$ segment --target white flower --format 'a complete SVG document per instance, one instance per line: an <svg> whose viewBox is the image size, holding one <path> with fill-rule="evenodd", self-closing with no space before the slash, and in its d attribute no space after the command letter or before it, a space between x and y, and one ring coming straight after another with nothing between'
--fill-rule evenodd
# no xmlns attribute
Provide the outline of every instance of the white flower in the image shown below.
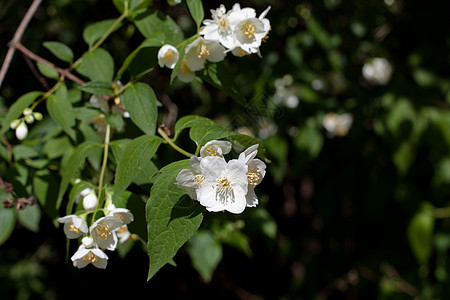
<svg viewBox="0 0 450 300"><path fill-rule="evenodd" d="M177 185L185 189L189 197L193 199L193 200L197 200L196 191L199 187L202 182L203 182L204 178L201 174L200 165L201 157L192 156L190 159L190 169L184 169L180 171L176 178Z"/></svg>
<svg viewBox="0 0 450 300"><path fill-rule="evenodd" d="M119 239L119 242L122 244L126 243L131 236L131 234L128 229L127 225L123 225L117 232L117 235Z"/></svg>
<svg viewBox="0 0 450 300"><path fill-rule="evenodd" d="M237 47L235 48L231 51L234 56L241 57L246 56L252 54L248 52L247 52L240 47Z"/></svg>
<svg viewBox="0 0 450 300"><path fill-rule="evenodd" d="M362 72L364 78L373 84L383 85L387 83L390 79L392 75L392 67L388 60L381 58L377 57L372 59L363 65Z"/></svg>
<svg viewBox="0 0 450 300"><path fill-rule="evenodd" d="M96 195L94 190L91 188L85 188L79 195L83 197L83 201L82 203L85 210L89 211L93 211L96 207L98 203L98 199Z"/></svg>
<svg viewBox="0 0 450 300"><path fill-rule="evenodd" d="M97 268L105 269L107 264L108 256L101 250L97 247L93 246L95 245L92 238L86 237L82 239L82 243L76 252L71 258L74 266L78 268L82 268L86 267L90 262Z"/></svg>
<svg viewBox="0 0 450 300"><path fill-rule="evenodd" d="M16 134L17 139L21 140L25 139L28 133L28 129L26 124L24 123L26 122L21 122L18 126L15 131L15 136Z"/></svg>
<svg viewBox="0 0 450 300"><path fill-rule="evenodd" d="M134 216L131 212L131 211L125 208L116 208L114 204L110 204L107 208L107 210L109 210L108 216L113 216L121 220L124 225L129 224L134 221Z"/></svg>
<svg viewBox="0 0 450 300"><path fill-rule="evenodd" d="M233 49L235 47L234 42L233 33L233 29L230 23L229 16L230 12L227 13L225 8L223 4L215 10L211 10L212 19L205 19L202 23L206 25L200 32L200 34L203 35L206 40L217 41L221 43L225 47L229 49Z"/></svg>
<svg viewBox="0 0 450 300"><path fill-rule="evenodd" d="M229 18L231 24L234 28L234 42L235 46L240 48L247 53L258 53L260 56L259 49L262 41L267 35L270 29L270 21L265 17L270 9L269 7L257 18L254 10L246 8L238 10L238 9L230 13Z"/></svg>
<svg viewBox="0 0 450 300"><path fill-rule="evenodd" d="M115 250L117 243L117 238L116 231L121 227L123 223L120 219L113 216L106 216L97 220L89 229L91 235L97 245L101 248L109 250Z"/></svg>
<svg viewBox="0 0 450 300"><path fill-rule="evenodd" d="M238 160L244 162L248 167L247 177L248 181L248 192L246 196L247 207L255 207L258 203L258 199L254 191L254 187L259 184L260 184L265 175L266 171L265 172L266 167L265 163L258 159L255 159L258 151L258 144L255 144L244 151L240 154Z"/></svg>
<svg viewBox="0 0 450 300"><path fill-rule="evenodd" d="M223 141L213 140L207 143L201 148L200 153L200 157L213 156L217 156L221 157L226 154L230 152L232 147L232 143L227 141Z"/></svg>
<svg viewBox="0 0 450 300"><path fill-rule="evenodd" d="M177 49L174 46L166 44L159 49L158 54L158 62L160 67L166 67L172 69L174 68L177 62L179 57L179 53Z"/></svg>
<svg viewBox="0 0 450 300"><path fill-rule="evenodd" d="M195 77L195 72L192 71L188 66L186 62L186 60L183 60L178 70L177 69L177 73L176 77L183 82L187 83L192 81Z"/></svg>
<svg viewBox="0 0 450 300"><path fill-rule="evenodd" d="M75 215L66 215L68 216L61 217L56 220L60 223L64 223L64 232L66 235L68 239L75 239L81 236L82 235L87 233L88 229L85 220Z"/></svg>
<svg viewBox="0 0 450 300"><path fill-rule="evenodd" d="M223 158L214 156L208 156L201 159L200 164L201 173L204 179L196 191L197 197L200 203L209 211L215 212L227 210L232 213L242 213L246 206L246 196L248 188L247 172L248 168L244 162L237 160L232 160L227 163Z"/></svg>
<svg viewBox="0 0 450 300"><path fill-rule="evenodd" d="M346 113L338 115L338 114L331 112L330 111L325 117L323 121L323 125L326 130L327 130L329 137L339 136L341 137L347 135L348 132L351 126L353 121L353 117L350 113Z"/></svg>
<svg viewBox="0 0 450 300"><path fill-rule="evenodd" d="M205 60L212 62L219 62L223 60L226 55L225 51L226 49L216 41L208 41L201 37L199 37L186 47L185 52L186 50L185 58L187 67L192 71L197 71L202 69L204 65Z"/></svg>

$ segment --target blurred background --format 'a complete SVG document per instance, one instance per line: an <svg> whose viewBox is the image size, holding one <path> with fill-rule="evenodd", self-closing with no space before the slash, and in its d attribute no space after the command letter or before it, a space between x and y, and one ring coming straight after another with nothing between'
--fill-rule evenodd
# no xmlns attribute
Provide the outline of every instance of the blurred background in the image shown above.
<svg viewBox="0 0 450 300"><path fill-rule="evenodd" d="M38 227L27 226L19 222L10 238L0 246L0 299L65 299L124 296L149 298L190 297L205 299L447 299L450 295L449 275L450 215L445 209L449 202L450 184L450 35L447 3L443 1L368 0L364 1L327 0L321 1L240 1L241 7L253 7L259 13L272 6L267 16L272 26L268 40L260 47L262 59L255 55L239 58L228 55L224 64L229 70L246 101L235 101L220 90L199 80L186 84L179 82L169 85L170 70L157 68L141 79L153 87L163 106L160 110L170 128L174 111L178 118L188 114L204 115L236 130L260 138L267 149L268 169L266 177L256 190L260 200L259 208L247 209L242 215L206 214L198 236L180 250L175 259L177 267L167 265L151 281L147 283L148 257L139 245L111 255L106 271L89 268L78 270L66 261L66 243L61 228L56 228L42 210ZM50 61L57 62L41 44L46 41L60 41L70 46L77 58L88 48L81 38L84 27L94 22L118 17L119 13L110 1L44 0L23 36L22 42L27 48ZM16 99L28 91L46 89L46 84L33 75L27 60L17 52L0 91L1 109L6 109ZM7 45L32 1L18 0L1 0L0 5L0 60L5 59ZM122 27L105 42L104 47L110 51L118 66L144 39L132 23L125 21ZM154 0L154 7L163 11L178 23L187 37L195 33L195 25L183 6L169 5L166 1ZM195 254L202 236L212 237L218 249L217 259L208 264ZM223 4L230 10L235 1L204 1L205 18L211 18L209 10ZM161 165L182 157L170 152L161 156ZM179 142L187 148L192 147L187 139Z"/></svg>

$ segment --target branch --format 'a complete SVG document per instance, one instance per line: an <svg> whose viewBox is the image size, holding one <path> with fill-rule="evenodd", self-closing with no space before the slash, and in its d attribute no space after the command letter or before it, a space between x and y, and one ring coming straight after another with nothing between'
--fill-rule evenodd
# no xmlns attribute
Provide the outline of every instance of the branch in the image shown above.
<svg viewBox="0 0 450 300"><path fill-rule="evenodd" d="M62 76L71 80L81 85L85 85L85 81L84 81L68 71L67 69L63 69L59 67L45 59L39 56L32 52L23 45L20 43L15 44L15 48L31 59L37 62L47 65L51 67L61 74L61 76Z"/></svg>
<svg viewBox="0 0 450 300"><path fill-rule="evenodd" d="M13 38L9 44L9 48L2 66L0 70L0 88L11 63L13 57L16 49L16 44L20 42L24 32L30 21L42 1L43 0L34 0L21 22L13 37Z"/></svg>

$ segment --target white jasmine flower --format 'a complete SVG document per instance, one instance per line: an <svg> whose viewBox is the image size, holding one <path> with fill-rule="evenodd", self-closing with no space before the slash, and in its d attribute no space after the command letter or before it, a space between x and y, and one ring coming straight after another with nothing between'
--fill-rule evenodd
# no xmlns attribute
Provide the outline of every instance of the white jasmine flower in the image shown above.
<svg viewBox="0 0 450 300"><path fill-rule="evenodd" d="M189 197L194 200L197 200L196 191L199 187L202 182L203 182L204 178L201 174L200 163L201 159L200 157L192 156L190 159L190 169L184 169L180 171L176 178L177 184L180 187L185 189Z"/></svg>
<svg viewBox="0 0 450 300"><path fill-rule="evenodd" d="M106 216L97 220L89 229L91 235L97 245L102 248L109 250L115 250L117 243L117 237L116 232L123 224L120 219L113 216Z"/></svg>
<svg viewBox="0 0 450 300"><path fill-rule="evenodd" d="M61 217L57 219L58 222L64 224L64 229L63 229L65 234L68 239L75 239L88 232L87 224L86 224L85 220L75 215L66 215L68 216Z"/></svg>
<svg viewBox="0 0 450 300"><path fill-rule="evenodd" d="M166 67L172 69L174 68L177 62L179 57L179 53L177 49L174 46L166 44L159 49L158 54L158 62L160 67Z"/></svg>
<svg viewBox="0 0 450 300"><path fill-rule="evenodd" d="M82 203L85 210L89 211L93 211L96 207L98 203L98 199L96 195L94 190L91 188L85 188L79 195L83 197L83 201Z"/></svg>
<svg viewBox="0 0 450 300"><path fill-rule="evenodd" d="M28 133L28 129L26 124L22 120L15 130L15 134L17 138L17 139L21 140L25 139Z"/></svg>
<svg viewBox="0 0 450 300"><path fill-rule="evenodd" d="M201 37L199 37L186 47L186 51L185 58L187 67L192 71L197 71L202 69L204 65L205 60L212 62L220 62L226 57L225 48L216 41L208 41Z"/></svg>
<svg viewBox="0 0 450 300"><path fill-rule="evenodd" d="M197 197L200 203L209 211L215 212L227 210L232 213L242 213L246 206L246 196L248 189L248 184L247 175L248 167L244 162L237 160L232 160L227 163L223 158L214 156L208 156L201 159L200 164L201 173L204 179L196 191Z"/></svg>
<svg viewBox="0 0 450 300"><path fill-rule="evenodd" d="M232 147L232 143L228 141L224 141L212 140L205 144L200 150L200 157L212 156L216 156L221 157L226 154L230 152Z"/></svg>
<svg viewBox="0 0 450 300"><path fill-rule="evenodd" d="M235 46L240 48L247 53L258 53L260 56L259 49L262 41L267 35L270 29L270 21L265 17L270 9L269 7L257 18L254 9L242 9L233 11L229 17L231 23L234 28L234 40Z"/></svg>
<svg viewBox="0 0 450 300"><path fill-rule="evenodd" d="M127 225L123 225L117 232L117 237L118 235L119 241L122 245L123 244L127 242L131 236L131 234L128 229Z"/></svg>
<svg viewBox="0 0 450 300"><path fill-rule="evenodd" d="M86 237L82 239L82 243L75 254L71 258L74 266L78 268L82 268L86 267L90 262L97 268L105 269L107 264L108 256L101 250L97 247L93 246L95 245L93 239L90 237Z"/></svg>
<svg viewBox="0 0 450 300"><path fill-rule="evenodd" d="M229 16L230 12L227 13L225 8L223 4L215 10L211 10L212 19L207 19L203 21L203 24L206 25L200 32L201 36L202 34L206 40L217 41L221 43L225 47L229 49L233 49L235 47L234 42L233 33L233 29L230 23Z"/></svg>
<svg viewBox="0 0 450 300"><path fill-rule="evenodd" d="M178 70L177 71L177 78L183 82L187 83L192 81L195 77L195 72L192 71L188 66L186 62L186 60L183 60Z"/></svg>
<svg viewBox="0 0 450 300"><path fill-rule="evenodd" d="M259 184L260 184L265 175L266 171L265 172L266 167L265 163L260 160L255 158L257 154L259 145L255 144L244 151L240 154L238 160L244 162L248 167L247 177L248 181L248 192L246 196L247 207L255 207L258 203L258 199L254 191L254 187Z"/></svg>
<svg viewBox="0 0 450 300"><path fill-rule="evenodd" d="M125 208L116 208L114 204L110 204L107 208L109 211L108 215L111 216L113 216L121 220L124 225L129 224L134 221L134 216L131 212L131 211Z"/></svg>
<svg viewBox="0 0 450 300"><path fill-rule="evenodd" d="M364 78L373 84L384 85L389 81L392 75L392 67L387 59L377 57L372 59L363 65L362 72Z"/></svg>
<svg viewBox="0 0 450 300"><path fill-rule="evenodd" d="M326 129L329 136L330 137L339 136L341 137L347 135L348 132L351 126L353 121L353 117L350 113L346 113L342 114L339 115L333 112L331 112L326 115L323 121L323 125L325 129Z"/></svg>

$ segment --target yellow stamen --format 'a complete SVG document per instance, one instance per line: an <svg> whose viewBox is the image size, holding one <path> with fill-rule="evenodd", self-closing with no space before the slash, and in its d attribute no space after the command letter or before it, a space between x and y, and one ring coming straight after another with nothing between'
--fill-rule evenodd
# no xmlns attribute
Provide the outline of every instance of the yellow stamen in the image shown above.
<svg viewBox="0 0 450 300"><path fill-rule="evenodd" d="M214 156L221 157L221 156L218 151L211 146L208 146L206 150L206 151L209 157L210 156Z"/></svg>
<svg viewBox="0 0 450 300"><path fill-rule="evenodd" d="M69 231L71 231L77 234L81 231L76 227L74 226L73 222L71 222L68 227Z"/></svg>
<svg viewBox="0 0 450 300"><path fill-rule="evenodd" d="M98 236L105 240L109 237L108 236L112 234L112 230L111 232L110 227L109 225L98 224L100 225L97 225L97 232Z"/></svg>
<svg viewBox="0 0 450 300"><path fill-rule="evenodd" d="M243 28L244 32L244 34L247 38L252 39L250 38L254 37L256 29L254 25L250 24L246 24Z"/></svg>
<svg viewBox="0 0 450 300"><path fill-rule="evenodd" d="M169 50L164 54L163 59L167 61L171 60L173 56L173 51L171 50Z"/></svg>
<svg viewBox="0 0 450 300"><path fill-rule="evenodd" d="M232 192L231 182L225 177L222 177L217 179L217 184L214 186L212 186L216 188L217 195L218 193L220 197L225 197L225 201L226 199L226 197L229 192Z"/></svg>
<svg viewBox="0 0 450 300"><path fill-rule="evenodd" d="M90 252L83 257L83 261L91 263L94 263L98 261L98 258L91 252Z"/></svg>
<svg viewBox="0 0 450 300"><path fill-rule="evenodd" d="M259 169L258 168L254 168L254 169L248 171L247 175L249 184L256 186L259 182L261 177L261 173Z"/></svg>
<svg viewBox="0 0 450 300"><path fill-rule="evenodd" d="M183 61L180 67L181 71L185 74L189 73L190 71L191 73L191 70L187 65L185 61Z"/></svg>
<svg viewBox="0 0 450 300"><path fill-rule="evenodd" d="M193 178L193 183L196 188L199 188L201 183L206 179L201 175L195 175Z"/></svg>
<svg viewBox="0 0 450 300"><path fill-rule="evenodd" d="M202 45L198 48L197 52L198 54L198 58L202 58L205 59L209 56L211 52L208 48L206 44L200 44Z"/></svg>

